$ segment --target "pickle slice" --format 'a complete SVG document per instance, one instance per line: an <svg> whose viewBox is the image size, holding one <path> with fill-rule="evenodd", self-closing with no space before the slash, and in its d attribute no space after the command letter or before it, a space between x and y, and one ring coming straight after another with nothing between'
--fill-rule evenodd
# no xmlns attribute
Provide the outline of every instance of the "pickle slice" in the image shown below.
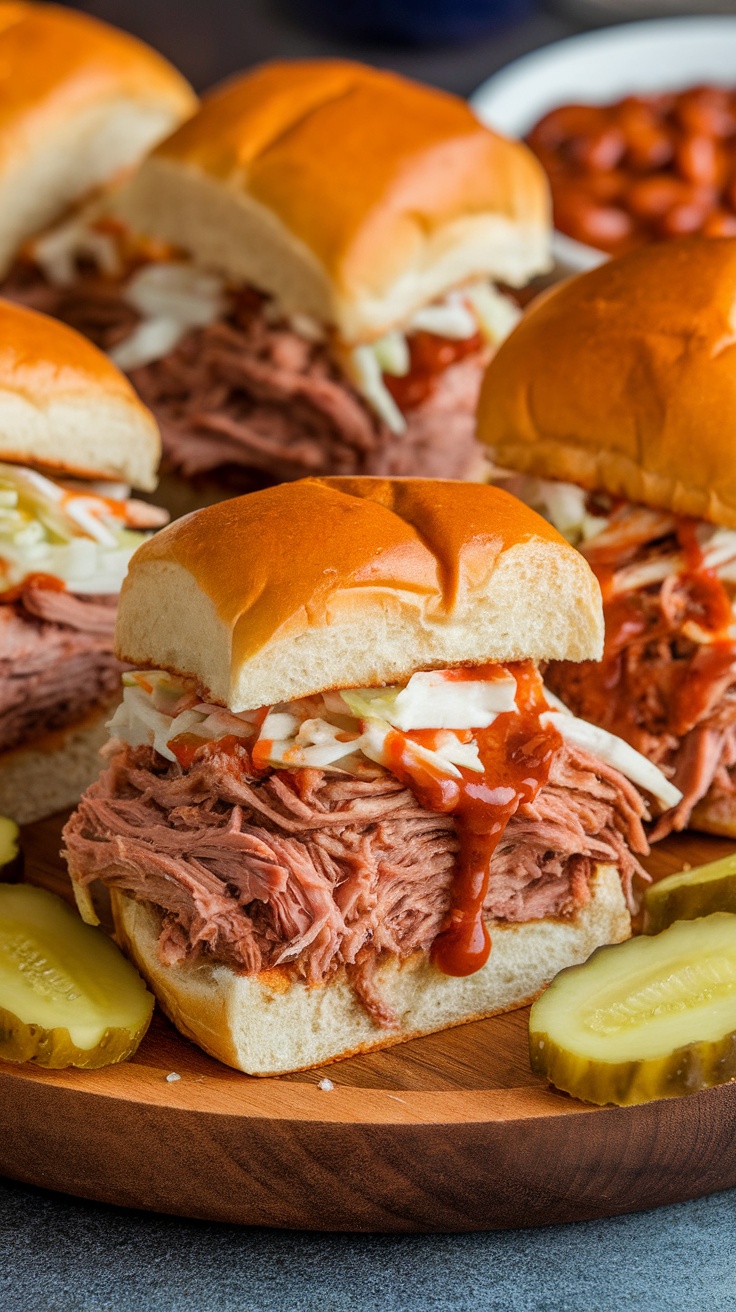
<svg viewBox="0 0 736 1312"><path fill-rule="evenodd" d="M15 1062L33 1062L52 1069L73 1066L92 1068L119 1062L135 1052L150 1023L154 1000L138 973L102 931L87 926L61 899L43 889L24 884L0 884L0 1058Z"/></svg>
<svg viewBox="0 0 736 1312"><path fill-rule="evenodd" d="M560 1089L591 1103L627 1105L685 1094L728 1081L736 1076L736 915L717 913L697 920L679 921L657 936L640 936L622 944L598 948L584 964L563 970L532 1007L530 1018L530 1057L532 1069Z"/></svg>
<svg viewBox="0 0 736 1312"><path fill-rule="evenodd" d="M709 864L669 876L647 888L644 899L644 931L648 934L657 934L678 920L690 920L719 911L736 913L736 853Z"/></svg>
<svg viewBox="0 0 736 1312"><path fill-rule="evenodd" d="M20 830L16 822L6 816L0 816L0 881L7 882L13 882L18 880L22 877L23 867L23 858L20 843Z"/></svg>

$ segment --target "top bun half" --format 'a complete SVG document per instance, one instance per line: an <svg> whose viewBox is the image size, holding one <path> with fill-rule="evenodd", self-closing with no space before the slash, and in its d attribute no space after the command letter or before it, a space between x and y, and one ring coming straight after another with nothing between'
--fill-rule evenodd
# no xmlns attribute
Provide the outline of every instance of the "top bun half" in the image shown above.
<svg viewBox="0 0 736 1312"><path fill-rule="evenodd" d="M52 5L0 0L0 277L4 274L22 243L61 216L68 206L137 161L159 140L196 109L196 96L183 78L163 57L130 35L73 10Z"/></svg>
<svg viewBox="0 0 736 1312"><path fill-rule="evenodd" d="M496 464L547 478L569 481L644 504L736 528L736 239L689 238L646 247L565 282L536 301L498 351L487 371L479 403L478 437L489 445Z"/></svg>
<svg viewBox="0 0 736 1312"><path fill-rule="evenodd" d="M334 688L384 685L405 679L418 670L496 661L598 658L602 650L603 620L599 586L583 557L537 514L500 489L476 484L423 479L336 478L304 480L264 490L201 510L165 528L136 552L121 593L116 646L124 661L192 676L212 699L239 712Z"/></svg>
<svg viewBox="0 0 736 1312"><path fill-rule="evenodd" d="M149 491L156 487L161 437L152 415L138 399L131 385L105 355L78 333L54 319L0 299L0 461L32 465L82 478L120 481Z"/></svg>
<svg viewBox="0 0 736 1312"><path fill-rule="evenodd" d="M183 248L199 262L220 270L235 282L247 281L276 296L287 313L304 312L335 326L346 342L374 339L453 286L482 277L496 277L518 286L549 265L549 199L544 171L524 145L505 140L480 124L463 100L386 72L335 59L269 63L206 96L198 113L155 151L115 203L119 214L137 230Z"/></svg>

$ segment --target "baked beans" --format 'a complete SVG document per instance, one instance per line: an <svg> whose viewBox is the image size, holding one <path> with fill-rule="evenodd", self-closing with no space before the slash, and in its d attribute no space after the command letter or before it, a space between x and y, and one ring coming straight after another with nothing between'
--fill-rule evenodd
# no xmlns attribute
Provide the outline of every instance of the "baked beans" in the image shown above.
<svg viewBox="0 0 736 1312"><path fill-rule="evenodd" d="M568 104L549 112L532 130L526 140L545 168L551 184L556 228L568 236L612 254L620 254L648 241L694 233L715 236L736 236L736 90L700 85L677 94L631 96L607 106Z"/></svg>

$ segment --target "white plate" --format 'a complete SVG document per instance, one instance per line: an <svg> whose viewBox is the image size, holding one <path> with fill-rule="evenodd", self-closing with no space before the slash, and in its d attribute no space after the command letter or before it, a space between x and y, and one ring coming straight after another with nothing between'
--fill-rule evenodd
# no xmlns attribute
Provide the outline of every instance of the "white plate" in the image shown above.
<svg viewBox="0 0 736 1312"><path fill-rule="evenodd" d="M629 95L682 90L702 82L736 88L736 17L688 17L640 22L602 29L564 40L522 57L483 83L470 100L481 121L510 137L523 137L546 112L560 105L577 102L603 105ZM598 250L555 232L553 247L558 260L573 269L587 269L607 258Z"/></svg>

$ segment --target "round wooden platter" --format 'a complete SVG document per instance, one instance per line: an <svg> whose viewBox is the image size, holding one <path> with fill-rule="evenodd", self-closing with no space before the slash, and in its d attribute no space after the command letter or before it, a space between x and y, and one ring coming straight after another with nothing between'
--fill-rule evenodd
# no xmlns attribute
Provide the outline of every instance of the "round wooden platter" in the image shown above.
<svg viewBox="0 0 736 1312"><path fill-rule="evenodd" d="M594 1108L557 1093L531 1074L526 1049L527 1011L523 1010L290 1077L254 1080L218 1064L181 1038L158 1013L134 1060L96 1072L43 1070L0 1062L0 1172L22 1181L104 1202L226 1222L335 1231L457 1231L568 1222L654 1207L736 1185L736 1085L634 1108ZM26 834L27 877L61 892L70 892L58 854L60 820L30 826ZM688 834L659 848L650 860L654 877L725 854L731 844Z"/></svg>

